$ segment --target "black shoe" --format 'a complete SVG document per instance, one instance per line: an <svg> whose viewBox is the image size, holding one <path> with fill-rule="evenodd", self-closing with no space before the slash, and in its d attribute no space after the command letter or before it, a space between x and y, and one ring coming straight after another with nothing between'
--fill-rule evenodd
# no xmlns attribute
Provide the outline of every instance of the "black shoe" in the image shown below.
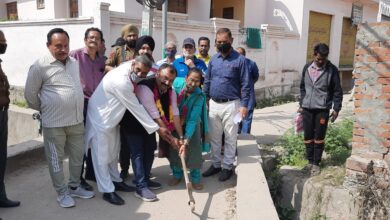
<svg viewBox="0 0 390 220"><path fill-rule="evenodd" d="M4 208L15 207L19 206L20 204L20 202L18 201L13 201L6 198L4 199L0 199L0 207Z"/></svg>
<svg viewBox="0 0 390 220"><path fill-rule="evenodd" d="M108 202L115 205L123 205L125 202L121 197L114 192L110 192L112 193L104 193L103 195L103 199Z"/></svg>
<svg viewBox="0 0 390 220"><path fill-rule="evenodd" d="M150 180L147 182L147 184L148 188L154 190L156 190L162 188L162 185L158 182Z"/></svg>
<svg viewBox="0 0 390 220"><path fill-rule="evenodd" d="M118 191L131 192L135 191L135 188L132 186L130 186L123 182L113 182L114 186L115 186L115 190Z"/></svg>
<svg viewBox="0 0 390 220"><path fill-rule="evenodd" d="M221 181L222 182L227 180L232 176L233 172L232 170L222 169L222 170L219 177L219 181Z"/></svg>
<svg viewBox="0 0 390 220"><path fill-rule="evenodd" d="M122 180L126 180L128 178L129 174L128 175L128 170L121 170L120 174L120 178L121 176Z"/></svg>
<svg viewBox="0 0 390 220"><path fill-rule="evenodd" d="M86 183L85 179L81 179L80 183L80 187L88 191L93 191L93 187L87 182Z"/></svg>
<svg viewBox="0 0 390 220"><path fill-rule="evenodd" d="M208 170L203 173L202 176L204 177L208 177L218 173L222 170L221 169L220 167L218 168L216 168L212 165L211 165Z"/></svg>

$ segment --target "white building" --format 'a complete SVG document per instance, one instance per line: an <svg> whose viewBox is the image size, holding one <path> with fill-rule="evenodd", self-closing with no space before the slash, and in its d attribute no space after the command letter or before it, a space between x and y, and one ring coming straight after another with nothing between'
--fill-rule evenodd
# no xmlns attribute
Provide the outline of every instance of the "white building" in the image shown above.
<svg viewBox="0 0 390 220"><path fill-rule="evenodd" d="M265 97L289 93L293 85L299 80L301 70L304 64L311 59L312 47L314 43L321 41L329 44L330 48L329 59L342 70L342 76L345 88L348 88L352 70L356 27L351 25L352 6L355 5L354 18L360 18L360 22L376 22L379 6L378 0L220 0L169 0L168 4L170 11L168 17L168 40L176 41L180 49L182 41L185 37L193 37L196 42L198 37L205 36L210 37L213 47L215 32L219 27L227 27L231 29L235 38L233 47L246 46L247 28L254 28L261 31L261 49L247 48L247 56L257 62L261 72L265 74L265 80L257 83L256 87ZM19 19L15 21L8 21L0 22L0 27L4 32L7 38L9 46L6 54L2 56L4 69L8 76L12 85L24 86L28 68L33 62L46 51L46 34L52 27L62 27L69 32L71 40L71 49L83 47L84 30L93 26L101 28L104 32L107 48L111 45L120 34L120 29L123 25L131 23L141 27L142 6L134 0L0 0L0 19L5 20ZM162 45L161 40L161 12L156 10L153 26L153 36L157 43L154 55L156 60L161 58ZM216 52L212 46L211 54Z"/></svg>

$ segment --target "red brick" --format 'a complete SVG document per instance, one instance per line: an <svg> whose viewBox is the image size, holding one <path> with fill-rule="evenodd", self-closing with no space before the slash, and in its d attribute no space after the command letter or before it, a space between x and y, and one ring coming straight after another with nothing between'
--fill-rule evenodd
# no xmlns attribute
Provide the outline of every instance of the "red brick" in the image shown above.
<svg viewBox="0 0 390 220"><path fill-rule="evenodd" d="M378 97L378 99L385 100L390 100L390 94L382 92L384 93L382 94Z"/></svg>
<svg viewBox="0 0 390 220"><path fill-rule="evenodd" d="M390 85L390 78L378 78L377 83L384 85Z"/></svg>
<svg viewBox="0 0 390 220"><path fill-rule="evenodd" d="M361 106L362 105L362 101L358 100L355 100L354 103L355 108L357 108Z"/></svg>
<svg viewBox="0 0 390 220"><path fill-rule="evenodd" d="M382 54L378 54L376 55L366 56L366 61L369 62L383 62L390 61L390 55Z"/></svg>
<svg viewBox="0 0 390 220"><path fill-rule="evenodd" d="M390 108L390 101L386 101L385 103L384 101L384 107L386 108Z"/></svg>
<svg viewBox="0 0 390 220"><path fill-rule="evenodd" d="M364 133L364 129L354 129L353 131L353 135L360 135L364 136L365 132Z"/></svg>
<svg viewBox="0 0 390 220"><path fill-rule="evenodd" d="M369 145L364 143L358 142L352 142L352 151L363 148L368 148L369 146Z"/></svg>
<svg viewBox="0 0 390 220"><path fill-rule="evenodd" d="M364 55L363 56L367 54L370 54L370 52L369 48L358 48L360 49L356 49L355 52L355 57L358 56Z"/></svg>
<svg viewBox="0 0 390 220"><path fill-rule="evenodd" d="M370 42L368 45L369 48L378 47L380 47L380 41L376 41L374 42Z"/></svg>
<svg viewBox="0 0 390 220"><path fill-rule="evenodd" d="M373 49L370 51L373 55L374 54L378 56L381 56L390 54L390 49L385 47L378 47Z"/></svg>
<svg viewBox="0 0 390 220"><path fill-rule="evenodd" d="M373 109L360 108L356 108L352 111L356 114L367 114L371 112L372 110Z"/></svg>
<svg viewBox="0 0 390 220"><path fill-rule="evenodd" d="M390 166L390 155L389 152L386 156L385 154L384 160L387 164L389 168Z"/></svg>
<svg viewBox="0 0 390 220"><path fill-rule="evenodd" d="M389 69L379 69L378 68L377 73L379 77L390 78L390 73Z"/></svg>
<svg viewBox="0 0 390 220"><path fill-rule="evenodd" d="M356 93L358 94L354 94L354 98L359 100L366 99L373 99L373 95L369 94L371 95L369 95L362 93Z"/></svg>
<svg viewBox="0 0 390 220"><path fill-rule="evenodd" d="M367 172L367 169L368 163L364 163L359 161L357 161L352 158L348 158L346 162L346 168L350 169L351 170L363 172Z"/></svg>
<svg viewBox="0 0 390 220"><path fill-rule="evenodd" d="M355 63L360 62L365 62L365 56L363 55L356 55L354 61Z"/></svg>
<svg viewBox="0 0 390 220"><path fill-rule="evenodd" d="M390 131L390 123L383 123L378 126L388 131Z"/></svg>
<svg viewBox="0 0 390 220"><path fill-rule="evenodd" d="M378 137L386 138L390 138L390 132L388 131L384 132L383 132L378 135Z"/></svg>
<svg viewBox="0 0 390 220"><path fill-rule="evenodd" d="M355 85L359 86L363 84L363 81L359 79L356 79L355 81Z"/></svg>
<svg viewBox="0 0 390 220"><path fill-rule="evenodd" d="M390 85L387 85L382 87L382 92L385 93L390 93ZM355 90L356 92L356 87Z"/></svg>

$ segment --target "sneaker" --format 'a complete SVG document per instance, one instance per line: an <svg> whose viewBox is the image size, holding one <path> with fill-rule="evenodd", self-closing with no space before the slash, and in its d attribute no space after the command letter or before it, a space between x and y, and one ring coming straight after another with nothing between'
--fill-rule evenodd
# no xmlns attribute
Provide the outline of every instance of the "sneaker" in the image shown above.
<svg viewBox="0 0 390 220"><path fill-rule="evenodd" d="M232 176L233 172L232 170L222 169L222 170L219 177L219 181L221 181L222 182L227 180Z"/></svg>
<svg viewBox="0 0 390 220"><path fill-rule="evenodd" d="M73 198L70 196L68 192L66 192L66 193L58 195L57 197L57 201L61 207L66 208L74 207L75 206L75 202Z"/></svg>
<svg viewBox="0 0 390 220"><path fill-rule="evenodd" d="M88 191L79 186L80 187L78 187L74 189L72 189L72 186L69 190L71 198L72 197L76 197L85 199L89 199L95 196L94 192L90 191Z"/></svg>
<svg viewBox="0 0 390 220"><path fill-rule="evenodd" d="M162 188L162 185L159 183L155 181L149 180L147 184L147 185L149 189L156 190Z"/></svg>
<svg viewBox="0 0 390 220"><path fill-rule="evenodd" d="M155 201L157 200L157 196L151 191L146 187L145 188L137 189L135 192L135 196L138 198L142 199L143 201L150 202Z"/></svg>
<svg viewBox="0 0 390 220"><path fill-rule="evenodd" d="M216 168L212 165L211 165L208 170L203 173L202 176L204 177L208 177L218 173L222 170L221 169L220 167L218 168Z"/></svg>
<svg viewBox="0 0 390 220"><path fill-rule="evenodd" d="M321 171L320 172L320 167L317 165L313 165L311 171L311 176L315 176L319 175Z"/></svg>
<svg viewBox="0 0 390 220"><path fill-rule="evenodd" d="M178 179L174 177L173 176L171 180L169 180L168 184L169 186L173 186L178 185L181 181L181 179Z"/></svg>

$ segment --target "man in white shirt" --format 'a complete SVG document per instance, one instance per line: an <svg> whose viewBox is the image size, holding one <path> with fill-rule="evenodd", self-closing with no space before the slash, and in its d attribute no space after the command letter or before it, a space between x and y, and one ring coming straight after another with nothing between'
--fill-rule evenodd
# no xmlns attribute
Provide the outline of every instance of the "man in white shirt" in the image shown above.
<svg viewBox="0 0 390 220"><path fill-rule="evenodd" d="M146 55L140 55L134 60L126 62L113 70L107 73L93 94L89 101L86 125L86 147L92 147L92 152L93 164L97 182L98 190L103 193L103 199L114 205L123 205L124 201L120 196L115 193L115 190L130 191L128 186L125 184L120 176L117 166L120 147L120 141L119 124L126 110L127 110L136 118L149 134L157 131L161 137L170 140L171 136L169 132L166 128L160 128L148 114L144 108L139 102L134 92L134 89L137 83L146 77L152 65L151 59Z"/></svg>

